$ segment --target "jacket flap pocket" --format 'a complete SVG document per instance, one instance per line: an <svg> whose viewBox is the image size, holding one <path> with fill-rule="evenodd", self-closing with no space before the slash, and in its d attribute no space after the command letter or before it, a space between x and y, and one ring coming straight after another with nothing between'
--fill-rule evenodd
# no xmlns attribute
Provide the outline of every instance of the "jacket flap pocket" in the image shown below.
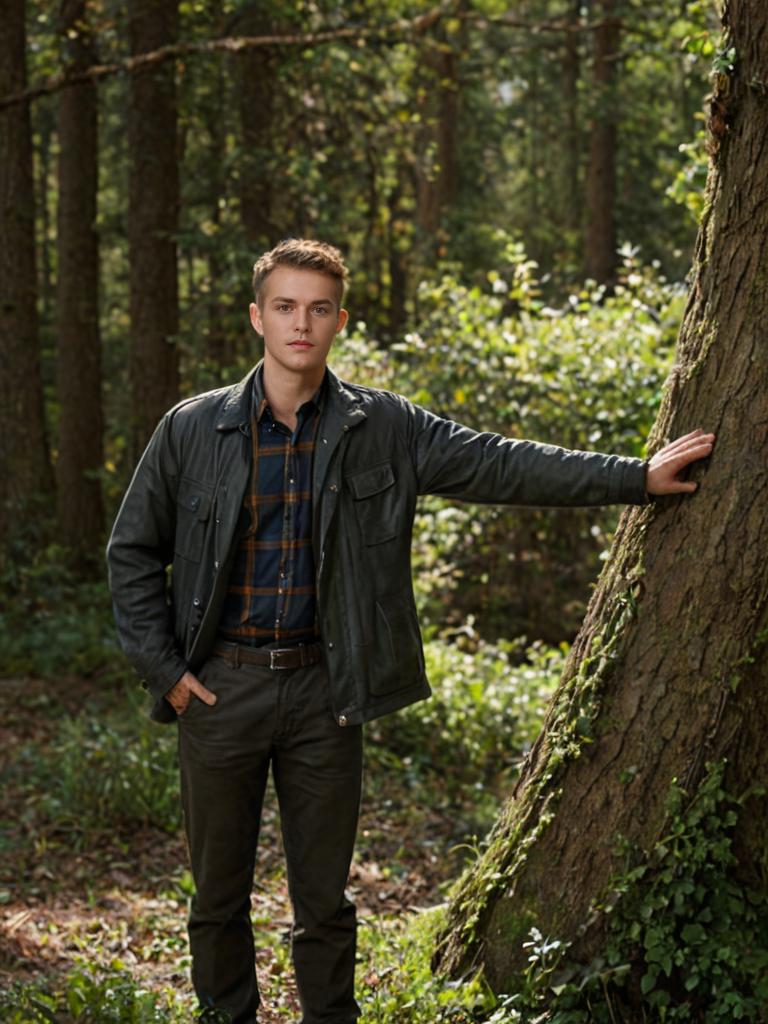
<svg viewBox="0 0 768 1024"><path fill-rule="evenodd" d="M353 474L347 478L355 500L359 500L371 497L391 487L395 482L395 476L390 462L384 462Z"/></svg>
<svg viewBox="0 0 768 1024"><path fill-rule="evenodd" d="M209 517L211 502L211 493L194 481L182 479L179 485L177 500L179 507L184 509L194 515L198 520L205 521Z"/></svg>

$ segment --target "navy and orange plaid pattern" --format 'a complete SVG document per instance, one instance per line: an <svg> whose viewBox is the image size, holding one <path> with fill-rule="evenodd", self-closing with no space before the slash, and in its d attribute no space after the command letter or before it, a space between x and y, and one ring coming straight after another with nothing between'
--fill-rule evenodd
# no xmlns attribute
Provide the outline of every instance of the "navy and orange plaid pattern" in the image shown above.
<svg viewBox="0 0 768 1024"><path fill-rule="evenodd" d="M245 496L244 507L249 523L241 539L234 558L220 624L220 633L227 640L258 646L276 641L288 646L317 640L315 581L315 567L312 546L312 466L319 420L322 389L298 410L296 428L292 433L285 425L274 420L257 376L254 396L257 413L252 428L253 455L250 486Z"/></svg>

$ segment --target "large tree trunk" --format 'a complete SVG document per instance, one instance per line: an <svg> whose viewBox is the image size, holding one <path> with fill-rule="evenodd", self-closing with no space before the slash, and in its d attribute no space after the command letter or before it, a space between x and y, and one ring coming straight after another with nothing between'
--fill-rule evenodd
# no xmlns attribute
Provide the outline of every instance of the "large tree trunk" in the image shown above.
<svg viewBox="0 0 768 1024"><path fill-rule="evenodd" d="M594 6L594 14L598 21L594 36L593 113L591 120L588 164L585 194L586 206L585 267L587 276L602 284L614 283L617 263L615 217L617 126L617 71L620 37L620 24L616 14L616 0L597 0Z"/></svg>
<svg viewBox="0 0 768 1024"><path fill-rule="evenodd" d="M59 97L59 150L57 332L58 344L57 389L60 410L58 452L56 467L59 539L81 559L99 549L103 522L101 490L98 474L102 463L101 346L99 326L99 253L96 227L98 172L98 114L96 85L88 83L64 90ZM63 0L60 12L62 43L67 68L75 72L96 63L95 47L87 24L86 0Z"/></svg>
<svg viewBox="0 0 768 1024"><path fill-rule="evenodd" d="M20 521L20 510L35 496L50 490L52 481L45 434L36 299L35 242L33 170L29 106L19 103L0 112L0 346L0 537L14 532ZM22 0L7 0L0 21L0 95L15 92L26 88L26 63L25 5Z"/></svg>
<svg viewBox="0 0 768 1024"><path fill-rule="evenodd" d="M237 59L239 75L238 90L242 156L238 170L242 224L255 258L290 232L290 227L285 225L276 226L272 220L275 180L272 164L274 151L274 125L278 62L276 53L266 48L245 50ZM237 21L237 31L245 35L260 35L281 31L275 22L274 6L261 0L253 0L242 9Z"/></svg>
<svg viewBox="0 0 768 1024"><path fill-rule="evenodd" d="M179 377L177 349L175 339L178 329L177 233L179 196L175 70L172 61L131 75L129 118L130 169L129 178L129 233L131 344L132 456L138 457L162 414L178 399ZM177 37L178 0L129 0L129 26L131 53L135 55L173 43Z"/></svg>
<svg viewBox="0 0 768 1024"><path fill-rule="evenodd" d="M667 498L623 514L613 547L540 736L529 757L513 797L501 815L487 851L462 881L453 899L439 962L452 971L482 965L495 991L516 991L529 952L521 946L533 924L545 935L571 943L570 955L584 963L601 949L608 917L602 912L622 863L616 847L619 836L647 853L664 834L668 794L675 778L693 798L701 785L707 762L727 761L725 786L735 797L768 780L765 740L768 725L768 378L766 245L768 237L768 7L760 0L731 0L725 15L738 62L733 74L720 76L713 102L713 159L708 185L707 210L697 243L692 287L680 335L677 358L651 439L651 449L699 425L717 432L718 440L710 464L694 470L701 487L693 497ZM739 860L732 877L763 888L768 811L765 797L753 796L742 805L733 837ZM660 906L659 918L674 911Z"/></svg>

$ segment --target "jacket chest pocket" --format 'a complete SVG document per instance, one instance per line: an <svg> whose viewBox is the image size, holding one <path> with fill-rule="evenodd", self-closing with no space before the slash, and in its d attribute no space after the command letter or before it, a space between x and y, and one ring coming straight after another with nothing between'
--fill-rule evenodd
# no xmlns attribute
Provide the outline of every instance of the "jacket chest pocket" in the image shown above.
<svg viewBox="0 0 768 1024"><path fill-rule="evenodd" d="M401 507L395 475L391 463L387 461L375 465L347 476L346 481L353 498L353 504L364 542L367 546L383 543L394 538L398 534Z"/></svg>
<svg viewBox="0 0 768 1024"><path fill-rule="evenodd" d="M174 548L175 554L190 561L199 562L201 558L207 525L211 510L212 500L211 490L196 482L188 479L181 479L177 497L177 517Z"/></svg>

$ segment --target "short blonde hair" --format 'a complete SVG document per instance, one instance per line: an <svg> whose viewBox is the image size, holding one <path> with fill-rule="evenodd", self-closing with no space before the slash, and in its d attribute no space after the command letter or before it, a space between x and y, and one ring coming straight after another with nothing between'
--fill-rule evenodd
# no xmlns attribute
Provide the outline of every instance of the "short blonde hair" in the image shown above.
<svg viewBox="0 0 768 1024"><path fill-rule="evenodd" d="M324 273L336 281L338 289L338 304L341 308L348 281L348 271L340 250L330 244L310 239L286 239L262 255L253 266L252 286L256 303L261 305L261 293L266 279L271 272L280 266L287 266Z"/></svg>

